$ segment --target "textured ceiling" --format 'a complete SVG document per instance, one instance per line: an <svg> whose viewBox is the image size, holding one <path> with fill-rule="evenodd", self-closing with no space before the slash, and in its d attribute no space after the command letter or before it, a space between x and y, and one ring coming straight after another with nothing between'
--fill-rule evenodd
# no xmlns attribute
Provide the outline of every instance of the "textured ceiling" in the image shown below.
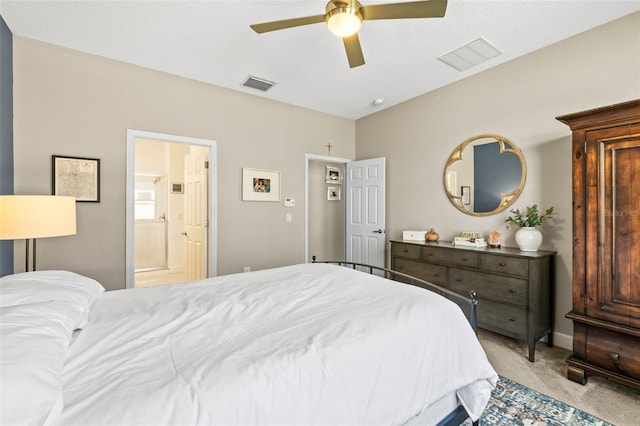
<svg viewBox="0 0 640 426"><path fill-rule="evenodd" d="M323 23L258 35L249 28L250 24L289 18L323 14L326 2L322 0L256 1L235 0L231 1L28 1L0 0L0 13L14 34L110 58L351 119L357 119L428 92L594 27L640 10L640 0L449 0L445 18L365 21L359 34L366 65L349 69L342 41L330 33ZM435 58L479 37L484 37L505 53L461 73ZM272 81L277 84L264 93L240 85L250 75ZM394 3L390 0L360 0L364 4ZM373 99L384 99L384 105L374 106Z"/></svg>

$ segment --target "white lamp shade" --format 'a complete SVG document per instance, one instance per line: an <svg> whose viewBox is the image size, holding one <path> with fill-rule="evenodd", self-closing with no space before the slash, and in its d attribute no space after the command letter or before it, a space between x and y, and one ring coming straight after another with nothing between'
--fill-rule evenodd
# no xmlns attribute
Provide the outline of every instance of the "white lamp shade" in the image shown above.
<svg viewBox="0 0 640 426"><path fill-rule="evenodd" d="M63 196L27 195L0 195L0 239L5 240L39 238L69 235L76 234L76 204L75 197Z"/></svg>

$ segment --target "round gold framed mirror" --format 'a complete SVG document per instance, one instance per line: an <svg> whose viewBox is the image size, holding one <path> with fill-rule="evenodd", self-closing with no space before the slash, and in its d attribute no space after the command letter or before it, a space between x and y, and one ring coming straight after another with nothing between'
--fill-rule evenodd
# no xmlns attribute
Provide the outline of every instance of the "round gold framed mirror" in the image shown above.
<svg viewBox="0 0 640 426"><path fill-rule="evenodd" d="M499 135L491 134L483 134L469 138L455 148L446 163L443 181L446 194L453 205L462 212L475 216L487 216L495 214L504 210L513 204L523 189L526 179L526 164L522 153L518 147L507 139Z"/></svg>

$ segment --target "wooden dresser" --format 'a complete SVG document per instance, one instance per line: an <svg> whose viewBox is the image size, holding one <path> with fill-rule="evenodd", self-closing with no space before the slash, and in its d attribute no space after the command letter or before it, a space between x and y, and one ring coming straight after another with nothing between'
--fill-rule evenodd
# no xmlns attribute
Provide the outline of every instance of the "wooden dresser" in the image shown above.
<svg viewBox="0 0 640 426"><path fill-rule="evenodd" d="M456 247L450 242L422 242L401 240L391 242L391 269L409 274L449 289L457 293L468 296L469 291L476 290L479 301L477 311L479 327L528 342L529 360L533 362L535 353L535 342L547 334L549 347L553 345L552 335L553 307L553 257L556 252L552 251L523 252L515 248L478 248Z"/></svg>
<svg viewBox="0 0 640 426"><path fill-rule="evenodd" d="M568 378L577 382L585 384L588 375L600 375L617 382L640 390L640 99L629 102L563 116L556 118L569 126L572 132L573 204L573 310L565 316L574 323L573 355L568 358Z"/></svg>

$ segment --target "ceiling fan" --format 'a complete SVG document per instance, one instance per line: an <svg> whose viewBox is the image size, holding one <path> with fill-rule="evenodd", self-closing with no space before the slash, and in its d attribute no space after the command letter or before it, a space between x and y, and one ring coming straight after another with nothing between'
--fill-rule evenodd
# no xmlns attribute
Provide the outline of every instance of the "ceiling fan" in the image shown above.
<svg viewBox="0 0 640 426"><path fill-rule="evenodd" d="M322 22L326 22L330 31L343 39L349 64L351 68L357 67L365 63L357 32L360 28L364 20L401 19L412 18L429 18L444 17L447 5L447 0L432 0L390 4L384 4L364 6L357 0L331 0L326 4L326 14L305 17L288 19L251 25L250 26L256 33L262 33Z"/></svg>

